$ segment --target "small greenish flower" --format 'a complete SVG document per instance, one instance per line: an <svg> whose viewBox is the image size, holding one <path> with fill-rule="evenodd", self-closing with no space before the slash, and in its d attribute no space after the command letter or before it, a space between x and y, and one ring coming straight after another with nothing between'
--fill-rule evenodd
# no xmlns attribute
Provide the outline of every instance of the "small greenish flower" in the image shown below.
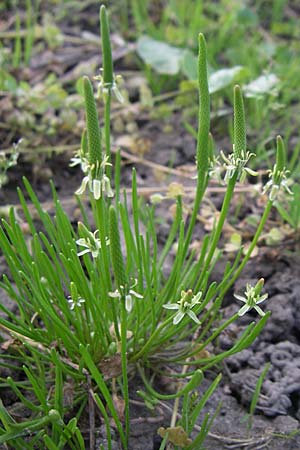
<svg viewBox="0 0 300 450"><path fill-rule="evenodd" d="M289 195L293 195L293 194L289 187L290 182L287 178L290 172L286 168L285 164L286 154L284 143L281 136L277 136L276 161L272 170L269 171L269 176L270 180L265 185L263 190L263 194L270 190L269 197L270 201L275 201L280 191L286 191Z"/></svg>
<svg viewBox="0 0 300 450"><path fill-rule="evenodd" d="M87 132L85 129L82 134L81 143L81 147L75 152L74 157L71 158L71 161L69 165L70 167L74 167L78 165L80 165L83 172L83 173L87 173L89 169L90 164L89 163L88 144L87 137Z"/></svg>
<svg viewBox="0 0 300 450"><path fill-rule="evenodd" d="M226 170L226 171L224 180L226 184L234 175L237 171L240 182L244 182L246 178L247 174L252 176L256 176L259 174L246 166L252 156L255 156L255 154L248 151L242 151L241 157L237 156L235 151L227 156L221 150L221 156L224 162L223 166Z"/></svg>
<svg viewBox="0 0 300 450"><path fill-rule="evenodd" d="M82 195L86 189L87 185L94 197L97 201L102 195L106 195L108 197L113 197L114 195L113 191L112 191L109 177L105 173L105 166L111 166L112 164L108 162L108 156L105 156L100 164L94 164L90 165L86 159L81 159L80 165L82 169L86 174L82 181L80 188L76 190L75 195Z"/></svg>
<svg viewBox="0 0 300 450"><path fill-rule="evenodd" d="M125 298L125 307L127 311L127 312L131 312L133 305L133 298L139 299L143 299L143 296L132 289L137 285L137 279L134 279L134 281L132 285L128 287L129 286L126 286L120 285L120 288L115 290L114 292L110 292L109 295L112 298L116 298L120 300L121 298Z"/></svg>
<svg viewBox="0 0 300 450"><path fill-rule="evenodd" d="M87 155L85 155L81 148L80 149L76 151L74 157L71 158L69 166L72 167L79 165L81 166L81 170L85 173L87 173L89 169L89 163Z"/></svg>
<svg viewBox="0 0 300 450"><path fill-rule="evenodd" d="M73 310L76 308L81 308L83 303L85 303L85 299L84 299L81 297L76 297L78 298L74 300L70 295L68 298L68 302L70 306L70 309Z"/></svg>
<svg viewBox="0 0 300 450"><path fill-rule="evenodd" d="M210 159L209 162L208 173L209 177L217 179L217 181L221 183L222 179L221 177L223 170L224 167L221 164L219 160L219 156L216 157L214 154Z"/></svg>
<svg viewBox="0 0 300 450"><path fill-rule="evenodd" d="M79 295L76 284L73 282L71 282L70 285L70 294L72 294L67 297L68 302L70 305L70 309L73 310L76 308L81 308L83 303L85 303L85 299L84 299Z"/></svg>
<svg viewBox="0 0 300 450"><path fill-rule="evenodd" d="M81 251L76 255L81 256L87 253L91 253L93 258L97 258L99 254L99 252L101 248L101 240L96 236L99 232L99 230L97 230L93 233L88 231L86 231L86 237L78 239L75 243L79 246L84 247L84 250ZM106 238L106 246L110 243L108 238Z"/></svg>
<svg viewBox="0 0 300 450"><path fill-rule="evenodd" d="M265 194L269 191L269 198L272 202L275 201L280 191L286 191L289 195L293 195L293 194L289 186L289 179L287 178L290 172L284 167L282 171L278 171L275 163L273 170L269 170L269 181L265 185L262 193Z"/></svg>
<svg viewBox="0 0 300 450"><path fill-rule="evenodd" d="M100 75L99 75L93 78L98 81L98 88L96 98L98 98L102 96L104 100L105 101L110 91L111 92L112 92L120 103L124 103L124 98L121 93L119 89L119 87L122 82L122 76L120 75L113 76L113 82L109 83L105 83L104 81L103 74L103 69L100 69Z"/></svg>
<svg viewBox="0 0 300 450"><path fill-rule="evenodd" d="M196 315L192 310L196 305L201 303L200 301L202 297L202 292L200 291L195 296L190 288L188 291L181 290L181 296L180 300L176 303L172 303L163 305L164 309L176 310L178 311L174 317L173 322L174 325L178 324L183 319L185 315L189 316L195 323L200 324L200 322Z"/></svg>
<svg viewBox="0 0 300 450"><path fill-rule="evenodd" d="M162 195L159 193L155 193L150 196L150 199L151 203L155 205L156 204L160 204L166 197Z"/></svg>
<svg viewBox="0 0 300 450"><path fill-rule="evenodd" d="M254 308L260 316L264 316L265 314L258 305L268 298L268 294L260 295L264 284L264 280L265 279L261 278L254 287L249 284L246 285L246 291L244 292L244 296L242 296L235 294L234 295L235 298L246 304L241 307L237 315L242 316L250 310Z"/></svg>

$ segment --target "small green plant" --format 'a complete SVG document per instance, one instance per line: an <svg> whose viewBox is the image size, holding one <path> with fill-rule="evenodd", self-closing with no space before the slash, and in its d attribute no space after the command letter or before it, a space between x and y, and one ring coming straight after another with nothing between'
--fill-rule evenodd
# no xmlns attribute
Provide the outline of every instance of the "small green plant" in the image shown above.
<svg viewBox="0 0 300 450"><path fill-rule="evenodd" d="M0 410L0 444L4 443L15 449L84 449L85 443L80 428L83 413L89 416L90 432L89 441L90 449L95 447L95 407L101 416L106 427L107 449L112 450L111 424L117 430L123 449L129 449L130 427L130 397L135 394L129 383L129 374L137 372L144 383L146 392L140 394L150 406L159 401L175 401L170 428L160 430L165 444L168 440L178 448L200 448L211 425L211 419L207 415L198 433L193 434L200 411L220 381L221 375L217 376L207 391L198 399L193 394L200 384L206 370L250 345L262 330L270 314L264 312L256 305L267 297L261 294L263 283L261 279L254 287L248 286L243 301L245 306L224 322L219 322L220 310L224 297L247 263L263 229L276 196L285 185L284 147L281 137L277 138L277 159L266 188L270 194L258 228L245 255L240 251L233 263L227 263L221 282L213 281L213 270L219 255L218 246L237 182L253 172L246 166L254 154L247 152L245 118L242 92L238 85L234 90L234 133L233 152L228 156L223 155L226 189L219 217L212 232L204 238L199 257L190 248L199 209L216 162L210 131L210 100L208 86L206 46L204 35L199 35L198 79L199 97L199 120L196 155L197 180L193 209L188 222L183 221L183 197L178 193L176 200L176 214L164 247L159 249L155 221L155 205L147 205L141 213L135 169L132 175L132 193L130 198L120 190L120 153L114 161L114 181L112 175L110 123L111 94L117 91L117 81L113 75L107 13L103 5L100 10L103 70L99 79L101 97L104 102L104 128L100 128L97 108L92 82L86 77L82 80L86 115L86 130L83 134L80 151L75 159L81 166L84 176L76 196L83 217L75 229L62 207L53 185L54 218L44 211L29 182L24 178L26 192L42 225L42 231L38 229L23 192L18 188L19 199L30 231L30 239L24 236L13 208L0 229L0 244L9 268L10 276L4 275L0 285L18 306L18 314L1 305L0 327L12 336L1 364L17 371L17 377L0 381L12 390L28 411L27 418L19 423L2 404ZM214 351L219 336L232 323L253 307L263 317L249 324L231 348L221 353ZM160 373L160 364L175 364L183 369L178 372L170 371L169 376L179 381L174 393L164 394L155 390L155 379ZM172 267L167 276L164 271L165 259L175 243L177 248ZM90 205L80 200L85 190L89 194ZM178 421L179 397L183 397L183 409ZM147 218L145 231L141 226L141 216Z"/></svg>
<svg viewBox="0 0 300 450"><path fill-rule="evenodd" d="M253 394L250 405L249 412L243 419L243 420L247 421L247 427L249 433L252 430L253 418L257 405L263 384L263 383L270 368L271 364L269 363L267 364L266 364L261 373L257 381Z"/></svg>
<svg viewBox="0 0 300 450"><path fill-rule="evenodd" d="M22 33L24 37L24 45L23 58L22 55L22 50L21 27L20 14L18 10L15 17L15 37L12 64L14 68L19 68L22 62L28 66L30 61L32 49L33 44L35 36L34 22L36 15L37 11L33 11L32 3L31 0L26 0L26 6L25 29Z"/></svg>

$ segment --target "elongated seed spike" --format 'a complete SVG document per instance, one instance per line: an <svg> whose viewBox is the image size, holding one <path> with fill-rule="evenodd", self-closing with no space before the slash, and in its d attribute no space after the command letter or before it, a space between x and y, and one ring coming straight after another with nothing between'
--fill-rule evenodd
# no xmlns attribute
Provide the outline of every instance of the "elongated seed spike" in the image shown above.
<svg viewBox="0 0 300 450"><path fill-rule="evenodd" d="M240 88L237 84L234 88L234 153L236 158L245 159L244 156L246 152L246 133L245 116L243 98L242 93Z"/></svg>
<svg viewBox="0 0 300 450"><path fill-rule="evenodd" d="M98 115L92 85L88 77L85 76L83 79L83 83L85 104L86 115L87 129L87 133L89 156L89 161L91 165L96 165L101 163L102 159L102 154L101 133L99 123Z"/></svg>
<svg viewBox="0 0 300 450"><path fill-rule="evenodd" d="M111 205L109 211L109 228L110 248L112 265L115 278L118 287L125 286L126 282L125 267L121 249L120 236L117 217L115 209L113 205Z"/></svg>
<svg viewBox="0 0 300 450"><path fill-rule="evenodd" d="M210 123L210 103L208 82L206 44L204 35L200 32L199 37L198 73L199 104L198 128L197 145L196 158L197 162L198 176L205 178L208 169L209 151L208 146Z"/></svg>
<svg viewBox="0 0 300 450"><path fill-rule="evenodd" d="M102 57L103 76L104 84L108 84L112 85L113 81L113 67L111 47L110 40L108 19L106 9L103 4L100 9L100 19L101 35Z"/></svg>
<svg viewBox="0 0 300 450"><path fill-rule="evenodd" d="M279 134L277 137L276 143L277 141L276 156L276 171L281 172L283 171L285 167L285 163L286 155L285 146L282 138Z"/></svg>

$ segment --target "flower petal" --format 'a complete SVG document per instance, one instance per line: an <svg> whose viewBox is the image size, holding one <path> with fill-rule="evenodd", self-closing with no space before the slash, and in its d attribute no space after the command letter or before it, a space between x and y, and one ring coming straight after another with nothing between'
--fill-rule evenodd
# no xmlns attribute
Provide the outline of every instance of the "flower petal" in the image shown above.
<svg viewBox="0 0 300 450"><path fill-rule="evenodd" d="M86 242L86 239L85 238L81 238L77 240L76 239L76 244L80 246L83 246L89 248L89 247Z"/></svg>
<svg viewBox="0 0 300 450"><path fill-rule="evenodd" d="M176 310L174 309L178 310L179 309L179 305L177 303L173 304L175 303L171 304L167 304L163 305L163 308L171 310Z"/></svg>
<svg viewBox="0 0 300 450"><path fill-rule="evenodd" d="M240 316L242 316L246 313L251 309L250 306L249 307L246 303L238 312L239 317Z"/></svg>
<svg viewBox="0 0 300 450"><path fill-rule="evenodd" d="M131 295L126 295L125 298L125 307L127 311L127 312L131 312L133 304L132 297Z"/></svg>
<svg viewBox="0 0 300 450"><path fill-rule="evenodd" d="M110 183L110 179L105 175L103 175L103 189L108 197L113 197L114 195L113 191L112 191Z"/></svg>
<svg viewBox="0 0 300 450"><path fill-rule="evenodd" d="M84 192L89 181L89 177L87 176L83 178L81 185L75 192L76 195L82 195Z"/></svg>
<svg viewBox="0 0 300 450"><path fill-rule="evenodd" d="M94 179L93 182L93 192L95 200L96 200L100 199L101 195L101 184L100 180L96 179Z"/></svg>
<svg viewBox="0 0 300 450"><path fill-rule="evenodd" d="M199 320L193 311L189 310L188 310L186 314L192 319L195 323L200 324L200 321Z"/></svg>
<svg viewBox="0 0 300 450"><path fill-rule="evenodd" d="M135 297L139 299L143 299L143 295L140 294L131 289L129 290L129 294L131 294Z"/></svg>
<svg viewBox="0 0 300 450"><path fill-rule="evenodd" d="M85 254L90 252L90 249L86 249L82 251L78 253L77 252L77 256L81 256Z"/></svg>
<svg viewBox="0 0 300 450"><path fill-rule="evenodd" d="M119 291L117 290L113 291L115 292L110 292L108 293L109 297L113 298L117 298L120 299L121 297L121 295Z"/></svg>
<svg viewBox="0 0 300 450"><path fill-rule="evenodd" d="M173 320L173 324L176 325L183 319L184 315L184 314L182 311L178 311Z"/></svg>
<svg viewBox="0 0 300 450"><path fill-rule="evenodd" d="M261 317L265 316L265 314L259 306L254 306L254 308Z"/></svg>
<svg viewBox="0 0 300 450"><path fill-rule="evenodd" d="M268 298L268 294L264 294L264 295L260 297L258 301L256 301L256 304L259 304L266 300Z"/></svg>
<svg viewBox="0 0 300 450"><path fill-rule="evenodd" d="M234 294L234 297L239 300L243 302L243 303L247 303L247 299L244 297L240 295L236 294Z"/></svg>

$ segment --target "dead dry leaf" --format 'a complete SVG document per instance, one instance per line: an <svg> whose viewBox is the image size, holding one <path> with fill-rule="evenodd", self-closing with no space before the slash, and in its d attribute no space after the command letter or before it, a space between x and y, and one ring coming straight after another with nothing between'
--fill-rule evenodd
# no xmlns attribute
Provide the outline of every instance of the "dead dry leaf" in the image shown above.
<svg viewBox="0 0 300 450"><path fill-rule="evenodd" d="M182 427L183 426L179 426L175 427L167 427L169 428L160 427L157 431L160 437L164 438L168 432L168 441L175 445L177 445L184 448L192 444L192 439L188 438L187 434Z"/></svg>
<svg viewBox="0 0 300 450"><path fill-rule="evenodd" d="M120 397L116 394L113 394L112 398L113 398L114 407L115 407L117 414L121 422L124 422L125 400L124 402L124 399Z"/></svg>
<svg viewBox="0 0 300 450"><path fill-rule="evenodd" d="M120 376L122 373L122 368L121 355L120 353L116 353L111 357L103 358L99 364L99 367L102 373L104 380L106 380Z"/></svg>

